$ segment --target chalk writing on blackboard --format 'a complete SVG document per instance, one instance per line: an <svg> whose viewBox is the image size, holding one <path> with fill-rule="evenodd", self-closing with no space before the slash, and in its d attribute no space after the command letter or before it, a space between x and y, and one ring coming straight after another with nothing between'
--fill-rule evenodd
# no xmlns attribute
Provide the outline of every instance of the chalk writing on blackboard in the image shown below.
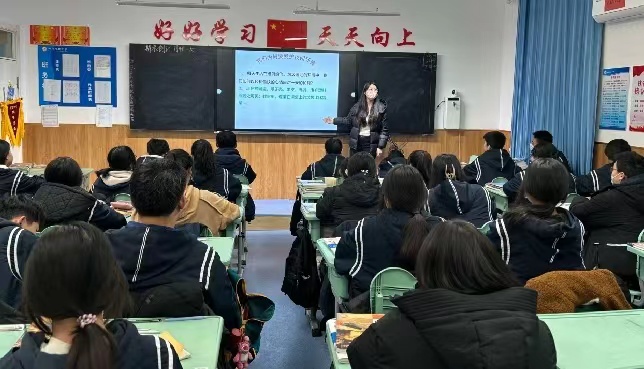
<svg viewBox="0 0 644 369"><path fill-rule="evenodd" d="M182 53L186 52L191 53L195 53L198 51L195 47L176 45L147 44L144 47L144 51L148 53L159 53L163 54L172 53Z"/></svg>

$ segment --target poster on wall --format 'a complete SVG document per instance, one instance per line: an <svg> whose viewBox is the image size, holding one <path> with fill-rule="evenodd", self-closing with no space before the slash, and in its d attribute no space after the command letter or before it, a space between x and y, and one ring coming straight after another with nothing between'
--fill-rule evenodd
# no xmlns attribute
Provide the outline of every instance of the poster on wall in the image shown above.
<svg viewBox="0 0 644 369"><path fill-rule="evenodd" d="M632 95L630 121L629 131L644 132L644 66L633 66L633 81L631 95Z"/></svg>
<svg viewBox="0 0 644 369"><path fill-rule="evenodd" d="M61 45L90 46L90 27L86 26L61 26Z"/></svg>
<svg viewBox="0 0 644 369"><path fill-rule="evenodd" d="M60 106L77 107L94 107L98 104L117 106L116 83L116 48L102 47L48 46L40 46L38 53L38 64L40 92L39 105L46 105L55 104Z"/></svg>
<svg viewBox="0 0 644 369"><path fill-rule="evenodd" d="M619 130L626 130L626 125L628 110L628 99L630 76L630 69L627 67L620 68L604 69L602 79L601 104L601 112L600 129Z"/></svg>
<svg viewBox="0 0 644 369"><path fill-rule="evenodd" d="M61 41L60 36L60 27L51 25L30 25L30 44L35 45L59 45Z"/></svg>

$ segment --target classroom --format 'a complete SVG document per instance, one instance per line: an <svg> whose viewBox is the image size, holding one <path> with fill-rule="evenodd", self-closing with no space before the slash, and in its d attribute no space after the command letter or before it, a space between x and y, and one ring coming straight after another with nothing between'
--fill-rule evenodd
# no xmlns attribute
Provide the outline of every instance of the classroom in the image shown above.
<svg viewBox="0 0 644 369"><path fill-rule="evenodd" d="M575 369L644 368L638 349L644 342L644 109L644 31L644 0L275 0L0 0L0 368L23 368L358 369L369 368L546 368Z"/></svg>

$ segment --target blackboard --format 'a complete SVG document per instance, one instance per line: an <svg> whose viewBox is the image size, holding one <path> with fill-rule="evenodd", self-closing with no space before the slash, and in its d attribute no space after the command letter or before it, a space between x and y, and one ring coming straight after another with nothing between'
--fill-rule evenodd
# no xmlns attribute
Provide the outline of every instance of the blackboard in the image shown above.
<svg viewBox="0 0 644 369"><path fill-rule="evenodd" d="M129 56L130 60L130 129L183 130L215 131L216 119L216 49L211 47L168 45L130 44Z"/></svg>

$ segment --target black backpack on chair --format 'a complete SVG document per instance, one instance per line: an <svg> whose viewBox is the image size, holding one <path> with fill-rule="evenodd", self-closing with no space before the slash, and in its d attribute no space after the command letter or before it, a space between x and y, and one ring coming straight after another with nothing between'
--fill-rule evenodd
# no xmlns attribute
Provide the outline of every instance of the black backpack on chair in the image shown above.
<svg viewBox="0 0 644 369"><path fill-rule="evenodd" d="M281 291L285 293L296 304L305 308L317 308L320 290L320 282L317 268L316 253L315 249L311 241L311 237L308 231L301 227L296 231L297 235L287 258L285 268L285 274Z"/></svg>

